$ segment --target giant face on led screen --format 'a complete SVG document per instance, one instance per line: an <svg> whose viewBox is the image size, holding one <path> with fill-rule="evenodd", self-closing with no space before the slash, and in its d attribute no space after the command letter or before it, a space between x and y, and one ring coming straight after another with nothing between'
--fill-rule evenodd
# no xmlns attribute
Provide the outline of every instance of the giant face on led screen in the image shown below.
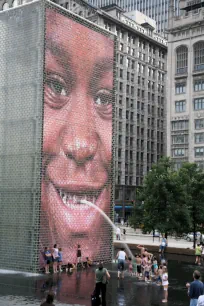
<svg viewBox="0 0 204 306"><path fill-rule="evenodd" d="M75 263L77 251L77 244L81 245L82 257L100 258L99 253L106 259L110 256L110 229L98 211L92 207L80 202L86 200L103 210L106 214L110 215L111 173L112 147L112 110L114 41L107 36L51 9L46 10L46 41L44 95L43 159L42 165L41 222L41 233L40 237L41 247L47 246L52 247L56 242L63 250L63 261L71 260Z"/></svg>

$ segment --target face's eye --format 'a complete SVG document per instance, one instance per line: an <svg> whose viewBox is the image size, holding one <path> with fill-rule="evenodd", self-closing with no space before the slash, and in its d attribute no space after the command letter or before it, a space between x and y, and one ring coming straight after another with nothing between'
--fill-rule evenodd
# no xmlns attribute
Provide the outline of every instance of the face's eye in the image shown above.
<svg viewBox="0 0 204 306"><path fill-rule="evenodd" d="M70 99L71 91L71 87L67 85L67 83L63 77L59 75L52 73L47 73L45 81L45 101L50 107L59 109L66 105L67 103Z"/></svg>
<svg viewBox="0 0 204 306"><path fill-rule="evenodd" d="M112 104L112 91L106 89L103 89L99 90L96 94L95 98L95 102L97 106L106 106L110 104Z"/></svg>
<svg viewBox="0 0 204 306"><path fill-rule="evenodd" d="M46 84L49 88L50 89L52 94L58 96L68 96L68 93L66 88L66 84L61 80L53 77L54 78L49 78L46 80Z"/></svg>

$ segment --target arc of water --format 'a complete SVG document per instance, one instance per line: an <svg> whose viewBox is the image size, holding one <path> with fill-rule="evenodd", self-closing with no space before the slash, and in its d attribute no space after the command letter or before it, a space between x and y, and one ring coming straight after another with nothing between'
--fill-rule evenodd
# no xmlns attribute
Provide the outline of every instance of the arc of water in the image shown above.
<svg viewBox="0 0 204 306"><path fill-rule="evenodd" d="M100 212L100 213L104 218L112 227L116 232L117 227L115 225L111 220L105 213L103 210L91 202L86 200L80 200L80 203L83 204L87 205L93 208L99 212ZM133 258L133 255L129 247L126 242L121 242L124 246L124 248L128 251L129 255Z"/></svg>

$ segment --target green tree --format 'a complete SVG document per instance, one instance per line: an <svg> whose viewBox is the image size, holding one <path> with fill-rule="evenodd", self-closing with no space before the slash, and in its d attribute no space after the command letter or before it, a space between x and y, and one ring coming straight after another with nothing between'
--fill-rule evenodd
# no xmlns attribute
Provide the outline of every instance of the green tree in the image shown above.
<svg viewBox="0 0 204 306"><path fill-rule="evenodd" d="M132 214L129 218L129 222L130 226L134 228L136 231L136 228L141 228L139 227L143 226L144 209L144 205L143 201L141 202L139 202L134 206Z"/></svg>
<svg viewBox="0 0 204 306"><path fill-rule="evenodd" d="M184 200L188 208L190 215L190 225L188 231L194 232L194 248L196 239L195 234L199 230L203 231L204 215L204 173L199 169L195 163L185 163L178 172L179 178L183 185L184 193L183 191L184 196Z"/></svg>
<svg viewBox="0 0 204 306"><path fill-rule="evenodd" d="M180 236L188 227L190 223L190 216L188 208L184 200L183 195L184 190L177 172L173 170L172 163L169 158L162 158L157 164L153 165L152 170L145 176L143 187L140 192L139 199L144 201L142 220L144 224L144 230L151 231L156 229L163 233L165 233L167 238L167 234L171 234L175 233ZM133 209L133 215L137 212L135 207L135 212Z"/></svg>

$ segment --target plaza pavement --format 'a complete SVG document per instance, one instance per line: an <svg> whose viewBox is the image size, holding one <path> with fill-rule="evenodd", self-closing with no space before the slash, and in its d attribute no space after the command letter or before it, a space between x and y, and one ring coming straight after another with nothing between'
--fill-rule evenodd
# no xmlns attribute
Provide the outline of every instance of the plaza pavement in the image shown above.
<svg viewBox="0 0 204 306"><path fill-rule="evenodd" d="M121 242L125 242L128 244L141 244L155 246L159 246L161 242L161 238L155 237L153 241L153 239L152 235L141 234L140 230L136 230L136 233L133 228L119 226L121 230L121 234L123 232L123 228L127 229L126 230L126 235L121 235ZM168 240L168 247L176 248L189 249L193 249L193 242L189 242L184 239L176 239L173 237L169 237ZM116 235L114 235L114 242L118 242L120 241L116 240Z"/></svg>

